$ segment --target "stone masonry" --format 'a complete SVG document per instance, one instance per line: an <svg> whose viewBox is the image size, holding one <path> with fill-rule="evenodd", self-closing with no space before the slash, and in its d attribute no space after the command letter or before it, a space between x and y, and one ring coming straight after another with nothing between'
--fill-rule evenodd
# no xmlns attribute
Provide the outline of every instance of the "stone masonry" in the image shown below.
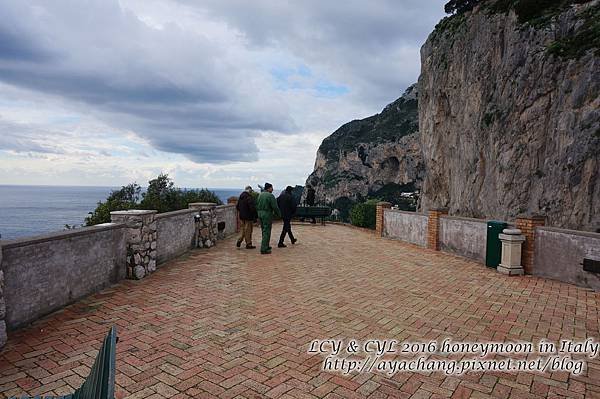
<svg viewBox="0 0 600 399"><path fill-rule="evenodd" d="M238 201L238 197L234 196L232 196L227 199L227 204L234 205L238 206L237 205ZM239 217L239 213L236 211L237 216L236 221L236 232L239 232L241 224L241 221Z"/></svg>
<svg viewBox="0 0 600 399"><path fill-rule="evenodd" d="M127 241L127 278L140 280L156 270L157 260L157 235L156 210L129 210L127 211L121 211L111 212L111 221L114 223L122 223L127 224L128 228Z"/></svg>
<svg viewBox="0 0 600 399"><path fill-rule="evenodd" d="M189 203L188 208L198 210L199 214L196 220L196 248L209 248L215 245L218 235L218 231L216 209L216 203Z"/></svg>
<svg viewBox="0 0 600 399"><path fill-rule="evenodd" d="M0 268L0 349L4 346L7 340L7 335L5 319L6 313L6 309L4 297L4 273ZM0 266L2 263L2 248L0 245Z"/></svg>

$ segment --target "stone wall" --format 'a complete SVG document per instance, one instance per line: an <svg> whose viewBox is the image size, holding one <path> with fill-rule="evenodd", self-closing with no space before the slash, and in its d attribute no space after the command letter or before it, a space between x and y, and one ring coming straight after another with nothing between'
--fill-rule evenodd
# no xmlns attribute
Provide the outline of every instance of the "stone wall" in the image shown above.
<svg viewBox="0 0 600 399"><path fill-rule="evenodd" d="M479 261L485 264L487 229L487 221L480 219L465 218L457 217L443 216L440 218L439 239L439 244L440 250L462 256L474 259Z"/></svg>
<svg viewBox="0 0 600 399"><path fill-rule="evenodd" d="M124 278L126 270L127 230L123 225L109 225L90 227L27 239L2 242L1 272L4 276L4 299L6 303L6 325L9 330L25 325L80 298L95 292Z"/></svg>
<svg viewBox="0 0 600 399"><path fill-rule="evenodd" d="M217 221L218 233L218 238L221 239L226 237L237 232L237 212L236 208L234 204L229 204L227 205L216 206Z"/></svg>
<svg viewBox="0 0 600 399"><path fill-rule="evenodd" d="M189 204L190 209L160 214L152 210L137 210L111 212L112 223L13 241L0 241L0 348L5 344L8 331L27 324L80 298L100 290L125 278L141 279L155 271L158 264L175 258L193 248L209 248L215 245L217 240L235 233L237 229L237 212L234 205L217 206L212 203Z"/></svg>
<svg viewBox="0 0 600 399"><path fill-rule="evenodd" d="M547 227L536 227L535 232L535 246L532 271L534 275L555 279L600 291L600 274L584 271L582 264L584 258L600 261L600 234Z"/></svg>
<svg viewBox="0 0 600 399"><path fill-rule="evenodd" d="M1 268L2 262L2 248L0 245L0 349L4 346L7 340L7 331L5 319L6 313L6 305L4 297L4 273Z"/></svg>
<svg viewBox="0 0 600 399"><path fill-rule="evenodd" d="M193 209L186 209L178 211L160 214L156 215L158 236L157 241L157 261L158 265L166 262L179 256L193 248L195 244L195 239L196 229L194 216L199 212Z"/></svg>
<svg viewBox="0 0 600 399"><path fill-rule="evenodd" d="M413 212L402 211L390 209L384 210L383 235L385 237L399 239L424 247L427 245L427 233L428 219L427 215Z"/></svg>
<svg viewBox="0 0 600 399"><path fill-rule="evenodd" d="M153 210L129 210L111 212L111 218L112 222L125 224L127 228L127 255L126 259L127 267L127 278L141 279L155 271L157 263L157 239L158 235L157 230L156 215L157 211Z"/></svg>

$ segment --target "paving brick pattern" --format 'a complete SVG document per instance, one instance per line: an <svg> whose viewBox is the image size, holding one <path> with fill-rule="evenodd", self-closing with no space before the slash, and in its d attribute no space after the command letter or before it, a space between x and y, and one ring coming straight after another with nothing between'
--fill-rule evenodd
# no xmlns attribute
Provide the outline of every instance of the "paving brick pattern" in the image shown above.
<svg viewBox="0 0 600 399"><path fill-rule="evenodd" d="M583 375L496 372L472 373L458 377L439 374L399 373L390 378L372 372L348 376L321 371L323 356L307 353L309 342L317 338L383 338L418 341L450 337L456 340L485 341L598 338L600 294L566 284L533 277L507 277L472 261L377 237L372 233L337 225L319 226L294 226L299 243L286 249L275 248L270 256L234 247L234 238L219 242L215 248L194 251L164 266L144 280L122 282L10 335L8 345L0 354L0 397L22 394L67 394L80 385L88 372L104 335L112 324L118 325L120 338L117 351L117 398L418 398L465 397L528 398L541 397L600 398L600 361L591 358Z"/></svg>

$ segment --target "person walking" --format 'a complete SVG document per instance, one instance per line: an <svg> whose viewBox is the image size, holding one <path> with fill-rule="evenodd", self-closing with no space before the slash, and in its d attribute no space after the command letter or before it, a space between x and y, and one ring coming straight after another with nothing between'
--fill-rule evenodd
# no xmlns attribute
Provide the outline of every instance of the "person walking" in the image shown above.
<svg viewBox="0 0 600 399"><path fill-rule="evenodd" d="M296 211L296 204L292 195L293 188L291 186L287 186L285 190L280 194L277 200L277 203L281 213L283 221L283 226L278 245L279 248L285 248L286 246L284 243L285 236L288 234L292 244L295 244L297 240L294 237L291 228L291 220L294 215Z"/></svg>
<svg viewBox="0 0 600 399"><path fill-rule="evenodd" d="M255 249L256 247L252 245L252 239L253 225L257 218L258 217L254 198L252 195L253 191L251 186L246 186L245 190L239 197L236 207L239 213L241 224L241 228L240 235L236 243L237 248L241 247L242 242L245 240L247 249Z"/></svg>
<svg viewBox="0 0 600 399"><path fill-rule="evenodd" d="M265 183L263 192L259 195L256 206L258 213L258 217L260 221L262 233L261 248L261 254L271 254L270 240L273 216L280 217L282 216L278 207L277 202L273 194L273 186L269 183Z"/></svg>
<svg viewBox="0 0 600 399"><path fill-rule="evenodd" d="M315 204L315 195L316 193L314 189L311 185L307 185L307 192L306 201L305 201L308 206L314 206ZM316 225L316 221L315 217L312 217L311 223Z"/></svg>

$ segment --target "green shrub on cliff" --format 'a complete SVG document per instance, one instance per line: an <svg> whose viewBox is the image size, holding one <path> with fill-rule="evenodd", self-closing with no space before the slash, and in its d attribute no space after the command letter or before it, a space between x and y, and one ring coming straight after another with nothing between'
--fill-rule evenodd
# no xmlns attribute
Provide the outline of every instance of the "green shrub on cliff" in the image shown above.
<svg viewBox="0 0 600 399"><path fill-rule="evenodd" d="M114 211L134 209L147 209L156 210L160 213L173 211L187 208L189 203L198 202L212 202L220 205L222 202L215 193L207 189L193 190L182 189L174 186L174 183L167 174L160 174L156 179L150 180L146 192L142 193L142 188L135 183L130 184L112 192L105 202L98 202L97 207L85 220L87 226L110 222L110 212Z"/></svg>
<svg viewBox="0 0 600 399"><path fill-rule="evenodd" d="M480 4L486 4L489 10L496 13L507 12L512 9L517 15L521 23L536 21L541 18L545 21L563 10L567 7L573 4L584 4L593 0L452 0L444 5L445 12L449 14L461 14L471 10L476 6Z"/></svg>
<svg viewBox="0 0 600 399"><path fill-rule="evenodd" d="M364 227L374 229L376 224L376 204L380 201L377 199L371 199L364 202L359 203L353 206L350 212L350 217L352 225L360 227Z"/></svg>
<svg viewBox="0 0 600 399"><path fill-rule="evenodd" d="M98 202L96 209L87 217L84 219L87 226L110 222L110 212L120 210L127 210L136 208L141 195L141 187L135 183L133 183L126 186L124 186L119 190L112 191L105 202Z"/></svg>

